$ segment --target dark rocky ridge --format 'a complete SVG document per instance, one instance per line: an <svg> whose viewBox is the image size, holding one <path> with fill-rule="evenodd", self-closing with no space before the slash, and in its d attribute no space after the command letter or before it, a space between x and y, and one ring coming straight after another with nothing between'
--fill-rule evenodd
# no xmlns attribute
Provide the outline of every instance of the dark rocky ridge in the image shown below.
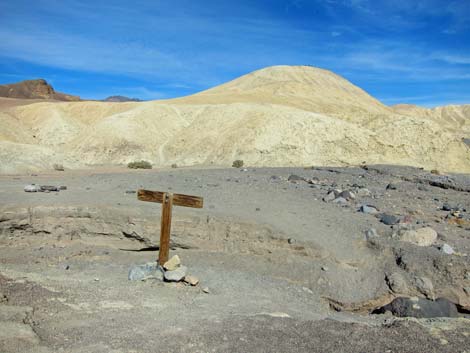
<svg viewBox="0 0 470 353"><path fill-rule="evenodd" d="M130 98L125 96L118 95L114 96L110 96L102 100L105 102L140 102L143 101L137 98Z"/></svg>
<svg viewBox="0 0 470 353"><path fill-rule="evenodd" d="M50 99L64 101L79 101L81 97L58 92L57 93L54 89L46 80L42 79L37 79L33 80L27 80L12 84L0 85L0 97L12 98L27 99Z"/></svg>

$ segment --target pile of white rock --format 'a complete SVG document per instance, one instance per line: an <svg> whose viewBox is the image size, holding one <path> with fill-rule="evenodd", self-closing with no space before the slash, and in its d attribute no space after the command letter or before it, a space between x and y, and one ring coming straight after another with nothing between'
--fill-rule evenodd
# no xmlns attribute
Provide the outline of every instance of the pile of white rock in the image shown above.
<svg viewBox="0 0 470 353"><path fill-rule="evenodd" d="M196 286L200 283L197 277L187 274L188 268L182 265L178 255L174 255L171 259L166 262L162 267L155 262L149 263L142 265L136 265L131 267L128 274L128 279L133 281L140 280L155 279L168 282L183 282L192 286Z"/></svg>

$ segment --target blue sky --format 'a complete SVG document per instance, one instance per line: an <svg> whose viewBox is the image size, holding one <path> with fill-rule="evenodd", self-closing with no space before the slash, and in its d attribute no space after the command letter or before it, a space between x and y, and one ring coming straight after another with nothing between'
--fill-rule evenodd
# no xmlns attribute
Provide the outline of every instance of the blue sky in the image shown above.
<svg viewBox="0 0 470 353"><path fill-rule="evenodd" d="M31 78L45 78L59 91L96 99L118 94L145 99L169 98L190 94L222 83L254 70L271 65L313 65L331 70L345 77L386 104L411 103L427 106L470 103L470 0L289 0L228 1L222 0L121 1L55 0L0 0L0 83L8 83Z"/></svg>

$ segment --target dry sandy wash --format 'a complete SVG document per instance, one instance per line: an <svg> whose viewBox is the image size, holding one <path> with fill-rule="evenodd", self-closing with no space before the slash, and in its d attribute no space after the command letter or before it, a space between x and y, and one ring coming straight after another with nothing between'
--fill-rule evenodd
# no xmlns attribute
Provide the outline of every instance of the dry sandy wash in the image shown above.
<svg viewBox="0 0 470 353"><path fill-rule="evenodd" d="M329 71L305 66L276 66L257 71L215 88L190 96L172 100L131 103L77 102L44 102L0 98L0 173L14 173L50 169L55 162L70 169L93 165L121 164L143 158L158 166L168 166L175 163L181 166L200 165L230 165L234 159L243 159L248 166L290 166L333 165L339 166L384 163L415 166L457 172L470 172L470 149L464 139L470 136L470 106L454 106L432 109L401 105L393 107L386 106L346 80Z"/></svg>

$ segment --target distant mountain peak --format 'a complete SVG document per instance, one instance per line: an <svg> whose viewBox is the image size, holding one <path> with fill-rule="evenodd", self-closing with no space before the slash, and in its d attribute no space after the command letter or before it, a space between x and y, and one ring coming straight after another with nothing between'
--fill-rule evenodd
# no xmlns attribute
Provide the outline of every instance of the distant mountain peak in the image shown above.
<svg viewBox="0 0 470 353"><path fill-rule="evenodd" d="M125 96L117 95L113 95L115 96L110 96L104 99L103 101L106 102L140 102L143 101L137 98L130 98Z"/></svg>

